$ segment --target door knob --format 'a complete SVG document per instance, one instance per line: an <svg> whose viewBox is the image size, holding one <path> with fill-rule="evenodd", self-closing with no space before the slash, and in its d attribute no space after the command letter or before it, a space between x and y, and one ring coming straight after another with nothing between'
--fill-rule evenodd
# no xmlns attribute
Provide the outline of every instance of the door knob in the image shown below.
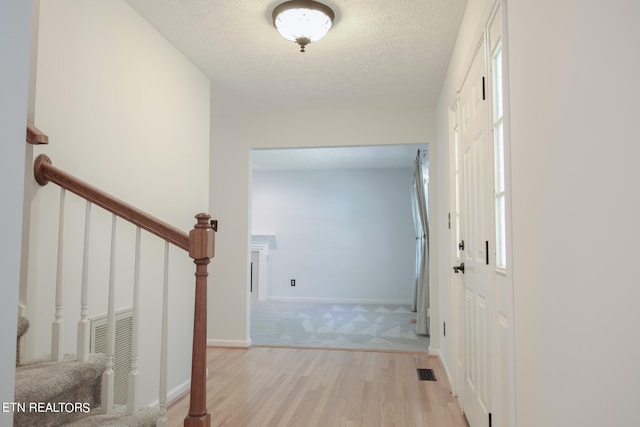
<svg viewBox="0 0 640 427"><path fill-rule="evenodd" d="M464 263L463 261L459 266L455 266L453 267L454 273L462 272L464 275L465 270Z"/></svg>

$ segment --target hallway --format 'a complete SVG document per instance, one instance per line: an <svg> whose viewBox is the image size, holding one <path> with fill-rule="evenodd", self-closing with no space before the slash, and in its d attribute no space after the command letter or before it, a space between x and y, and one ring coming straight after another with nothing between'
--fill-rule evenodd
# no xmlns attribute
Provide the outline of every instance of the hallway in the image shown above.
<svg viewBox="0 0 640 427"><path fill-rule="evenodd" d="M425 353L328 350L254 347L247 349L210 348L208 354L207 406L212 418L211 426L306 426L406 426L463 427L467 425L456 400L451 394L449 385L439 360ZM169 407L169 427L179 427L188 411L188 396ZM437 381L419 381L416 368L433 368Z"/></svg>

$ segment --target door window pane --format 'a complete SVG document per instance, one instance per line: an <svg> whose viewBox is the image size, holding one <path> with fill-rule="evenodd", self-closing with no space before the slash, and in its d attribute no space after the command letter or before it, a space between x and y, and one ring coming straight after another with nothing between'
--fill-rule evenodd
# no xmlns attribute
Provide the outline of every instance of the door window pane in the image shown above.
<svg viewBox="0 0 640 427"><path fill-rule="evenodd" d="M494 186L495 198L495 223L496 267L503 269L507 268L506 249L506 210L505 182L504 175L505 171L504 152L503 100L502 82L502 48L501 43L498 43L492 55L493 111L494 159L495 188Z"/></svg>

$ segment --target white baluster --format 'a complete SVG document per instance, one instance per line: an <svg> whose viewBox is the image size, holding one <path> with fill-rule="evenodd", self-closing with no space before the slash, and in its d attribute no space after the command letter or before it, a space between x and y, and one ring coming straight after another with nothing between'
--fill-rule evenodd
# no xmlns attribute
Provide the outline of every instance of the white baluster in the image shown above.
<svg viewBox="0 0 640 427"><path fill-rule="evenodd" d="M52 326L51 355L51 360L56 361L62 361L64 354L63 327L63 259L64 237L64 222L65 200L66 190L61 188L60 197L58 238L57 259L56 287L55 294L55 314Z"/></svg>
<svg viewBox="0 0 640 427"><path fill-rule="evenodd" d="M138 331L139 325L138 321L139 311L139 303L140 263L140 252L141 228L137 226L136 233L135 260L134 271L134 284L133 307L132 353L131 368L128 379L128 398L127 413L131 415L135 414L138 408L138 392L139 384L138 355Z"/></svg>
<svg viewBox="0 0 640 427"><path fill-rule="evenodd" d="M165 242L164 270L163 289L162 321L161 332L160 372L159 405L160 415L156 423L156 427L165 427L168 422L166 410L167 402L167 362L168 328L168 277L169 255L169 243Z"/></svg>
<svg viewBox="0 0 640 427"><path fill-rule="evenodd" d="M115 265L116 243L116 215L112 215L112 222L111 248L110 261L107 322L107 333L106 368L102 376L102 382L101 405L105 413L109 413L113 411L114 393L114 371L115 333L115 312L114 308L115 300Z"/></svg>
<svg viewBox="0 0 640 427"><path fill-rule="evenodd" d="M80 319L78 323L77 338L77 360L82 361L87 361L89 357L90 345L90 323L88 319L88 279L90 232L91 202L87 201L86 205L84 243L82 271L81 286L81 306Z"/></svg>

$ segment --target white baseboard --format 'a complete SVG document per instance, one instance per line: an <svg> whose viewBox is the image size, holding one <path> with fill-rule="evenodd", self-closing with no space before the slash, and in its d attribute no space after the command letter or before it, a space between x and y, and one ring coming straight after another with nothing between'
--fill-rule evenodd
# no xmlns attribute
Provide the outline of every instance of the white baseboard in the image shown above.
<svg viewBox="0 0 640 427"><path fill-rule="evenodd" d="M378 304L401 305L411 305L412 301L408 300L394 299L360 299L338 298L324 298L302 297L275 297L271 296L266 298L267 301L282 302L301 302L324 303L347 304Z"/></svg>
<svg viewBox="0 0 640 427"><path fill-rule="evenodd" d="M190 390L191 383L190 378L168 392L167 397L167 406L169 406L188 394ZM248 342L237 340L217 340L209 339L207 342L207 346L218 347L227 347L248 348L251 342L249 339ZM159 403L159 399L157 399L148 405L148 407L158 407Z"/></svg>
<svg viewBox="0 0 640 427"><path fill-rule="evenodd" d="M441 357L439 357L442 366L444 370L447 377L448 383L450 386L453 393L454 391L454 396L457 391L458 390L454 390L454 387L453 378L450 371L448 366L444 359Z"/></svg>
<svg viewBox="0 0 640 427"><path fill-rule="evenodd" d="M251 340L227 340L211 339L207 339L207 346L214 347L220 347L243 348L247 348L251 346Z"/></svg>
<svg viewBox="0 0 640 427"><path fill-rule="evenodd" d="M167 393L167 406L169 406L177 401L189 393L191 383L189 379L172 389ZM159 400L157 399L146 406L148 407L159 407Z"/></svg>

